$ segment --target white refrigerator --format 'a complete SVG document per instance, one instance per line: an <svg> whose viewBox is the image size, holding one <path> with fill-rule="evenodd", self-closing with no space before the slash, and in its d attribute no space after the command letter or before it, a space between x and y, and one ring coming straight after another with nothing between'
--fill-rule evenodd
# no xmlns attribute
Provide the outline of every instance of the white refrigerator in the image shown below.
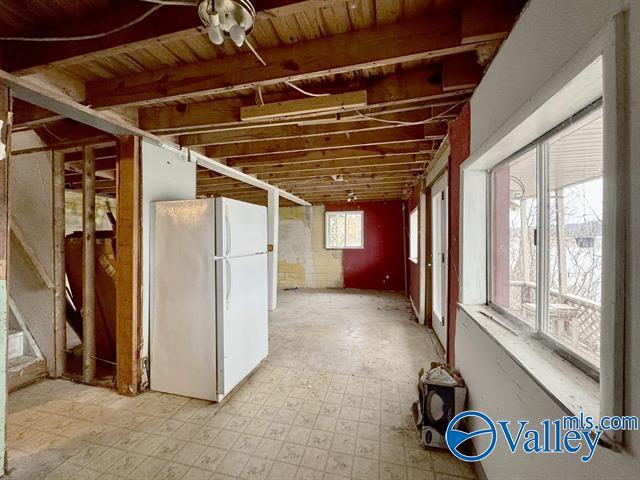
<svg viewBox="0 0 640 480"><path fill-rule="evenodd" d="M219 401L255 369L268 353L267 223L267 212L265 207L225 198L200 200L156 202L152 204L150 308L150 352L149 356L150 386L152 390L214 401Z"/></svg>

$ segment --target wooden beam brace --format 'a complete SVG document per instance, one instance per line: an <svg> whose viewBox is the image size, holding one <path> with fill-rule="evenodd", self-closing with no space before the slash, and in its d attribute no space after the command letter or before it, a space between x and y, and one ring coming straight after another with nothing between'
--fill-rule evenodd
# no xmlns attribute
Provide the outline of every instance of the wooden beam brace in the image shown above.
<svg viewBox="0 0 640 480"><path fill-rule="evenodd" d="M191 151L190 155L196 159L197 163L200 167L206 168L226 176L268 191L274 187L261 180L215 161L203 155ZM279 195L293 202L307 207L309 204L303 200L283 190L279 189Z"/></svg>
<svg viewBox="0 0 640 480"><path fill-rule="evenodd" d="M82 187L83 199L83 248L82 291L83 353L83 382L88 384L93 382L95 375L96 360L95 333L95 213L95 176L93 152L93 147L86 147L84 151L84 167Z"/></svg>
<svg viewBox="0 0 640 480"><path fill-rule="evenodd" d="M117 185L117 252L116 336L117 356L116 385L118 393L129 396L138 394L140 389L141 370L140 361L142 287L141 282L141 178L140 145L139 137L128 136L118 138Z"/></svg>
<svg viewBox="0 0 640 480"><path fill-rule="evenodd" d="M96 111L71 99L49 88L46 88L27 79L21 78L0 69L0 84L10 88L14 97L51 111L68 119L75 120L80 123L112 135L138 135L160 143L159 138L124 121L104 113Z"/></svg>
<svg viewBox="0 0 640 480"><path fill-rule="evenodd" d="M359 30L320 39L263 50L261 54L268 66L260 65L251 53L225 57L224 63L217 59L183 66L136 74L125 77L88 82L86 86L87 102L95 107L106 107L149 104L161 101L180 100L197 95L207 95L225 93L255 87L259 85L271 85L288 81L293 82L331 74L333 75L363 69L432 58L474 50L475 44L461 44L460 23L455 14L433 14L426 17L379 27Z"/></svg>

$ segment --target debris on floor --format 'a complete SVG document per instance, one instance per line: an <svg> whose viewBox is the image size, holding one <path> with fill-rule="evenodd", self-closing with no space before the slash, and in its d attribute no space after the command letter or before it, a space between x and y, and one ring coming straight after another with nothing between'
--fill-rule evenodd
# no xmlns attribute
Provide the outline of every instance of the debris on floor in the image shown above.
<svg viewBox="0 0 640 480"><path fill-rule="evenodd" d="M423 368L419 373L419 380L417 386L419 400L412 405L412 409L421 444L426 447L437 448L447 448L445 440L446 429L453 417L462 411L465 405L467 389L458 370L445 363L432 362L430 370L425 373Z"/></svg>

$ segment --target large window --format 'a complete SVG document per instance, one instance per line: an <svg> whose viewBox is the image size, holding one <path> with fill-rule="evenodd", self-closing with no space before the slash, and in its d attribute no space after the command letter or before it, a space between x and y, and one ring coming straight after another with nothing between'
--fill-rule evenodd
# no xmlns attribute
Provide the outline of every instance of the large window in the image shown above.
<svg viewBox="0 0 640 480"><path fill-rule="evenodd" d="M418 261L418 230L418 209L417 207L410 213L409 222L409 233L410 237L409 254L409 258L412 262L417 263Z"/></svg>
<svg viewBox="0 0 640 480"><path fill-rule="evenodd" d="M364 213L361 211L343 211L341 212L326 212L325 217L325 243L327 249L356 249L364 247Z"/></svg>
<svg viewBox="0 0 640 480"><path fill-rule="evenodd" d="M603 128L602 109L598 102L558 127L526 149L494 168L491 177L491 300L492 304L528 326L541 336L549 340L581 363L597 369L599 365L602 267L603 183Z"/></svg>

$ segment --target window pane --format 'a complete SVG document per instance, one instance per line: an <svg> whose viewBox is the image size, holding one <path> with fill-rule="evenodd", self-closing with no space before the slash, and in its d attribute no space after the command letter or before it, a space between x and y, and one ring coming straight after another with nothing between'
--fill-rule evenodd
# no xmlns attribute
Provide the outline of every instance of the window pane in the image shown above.
<svg viewBox="0 0 640 480"><path fill-rule="evenodd" d="M360 212L352 214L346 214L346 247L362 247L362 216Z"/></svg>
<svg viewBox="0 0 640 480"><path fill-rule="evenodd" d="M345 214L337 214L333 213L328 215L328 247L333 248L339 248L344 247L345 243Z"/></svg>
<svg viewBox="0 0 640 480"><path fill-rule="evenodd" d="M416 207L410 214L410 249L409 254L409 258L417 261L418 257L418 210Z"/></svg>
<svg viewBox="0 0 640 480"><path fill-rule="evenodd" d="M535 239L538 213L536 171L536 150L532 149L510 162L495 169L492 174L492 301L532 326L536 325L536 295L537 291Z"/></svg>
<svg viewBox="0 0 640 480"><path fill-rule="evenodd" d="M549 261L550 283L549 317L547 322L543 322L543 330L586 360L595 365L599 365L602 258L603 181L603 134L602 111L600 110L562 131L549 141L549 188L550 222Z"/></svg>

